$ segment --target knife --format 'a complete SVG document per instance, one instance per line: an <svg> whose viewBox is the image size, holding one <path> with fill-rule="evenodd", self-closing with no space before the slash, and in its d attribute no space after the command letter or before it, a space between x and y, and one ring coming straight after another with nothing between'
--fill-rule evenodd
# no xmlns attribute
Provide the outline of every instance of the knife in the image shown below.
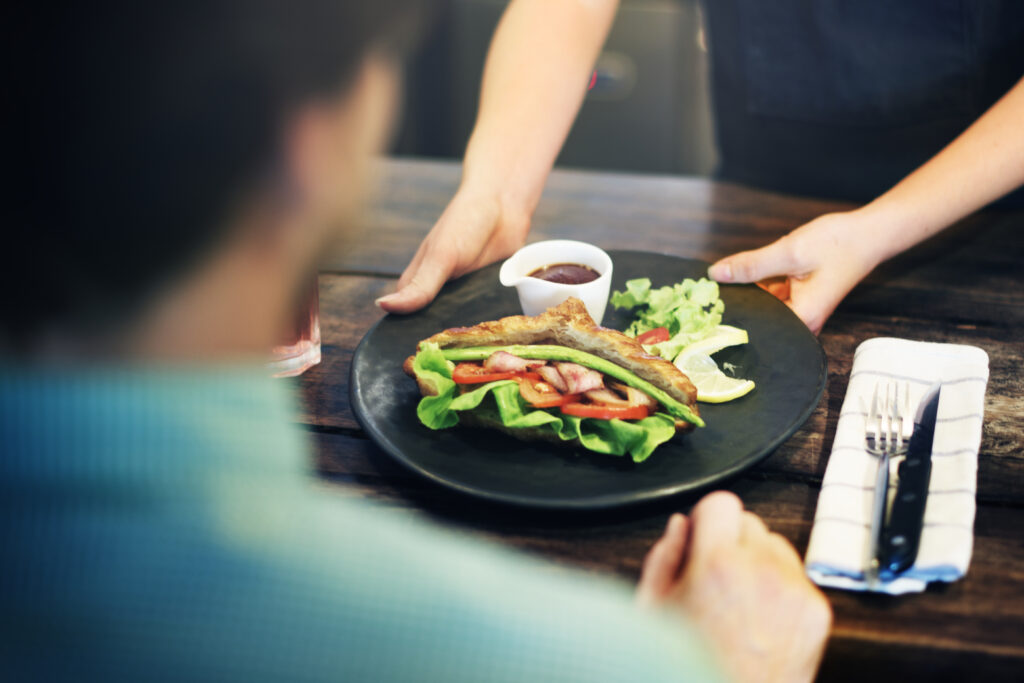
<svg viewBox="0 0 1024 683"><path fill-rule="evenodd" d="M905 457L898 467L898 485L888 520L883 530L878 550L879 576L883 581L892 579L910 567L916 558L920 541L931 473L931 462L941 383L935 383L926 393L919 405L914 421L914 428Z"/></svg>

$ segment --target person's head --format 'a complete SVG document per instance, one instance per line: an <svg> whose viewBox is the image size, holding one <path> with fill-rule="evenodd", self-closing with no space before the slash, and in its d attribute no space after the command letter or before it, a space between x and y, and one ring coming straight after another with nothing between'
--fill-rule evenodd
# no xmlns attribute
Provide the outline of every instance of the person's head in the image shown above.
<svg viewBox="0 0 1024 683"><path fill-rule="evenodd" d="M169 3L104 0L45 9L20 7L7 30L17 33L15 102L15 170L21 182L10 205L3 274L4 310L0 346L30 354L52 346L101 350L119 337L153 347L154 334L161 336L160 353L190 355L175 344L200 341L216 353L267 348L287 314L294 292L359 204L372 157L381 151L388 137L397 91L397 56L422 17L424 0L181 0Z"/></svg>

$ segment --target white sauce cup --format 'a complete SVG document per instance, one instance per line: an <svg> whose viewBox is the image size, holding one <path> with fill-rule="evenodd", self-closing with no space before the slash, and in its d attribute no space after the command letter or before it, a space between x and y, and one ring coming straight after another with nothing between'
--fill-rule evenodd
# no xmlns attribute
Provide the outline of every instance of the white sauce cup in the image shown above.
<svg viewBox="0 0 1024 683"><path fill-rule="evenodd" d="M523 312L527 315L534 316L560 304L571 296L582 300L591 317L600 325L608 300L613 269L611 258L602 249L587 243L568 240L550 240L530 244L520 249L502 264L499 276L501 284L507 287L516 287ZM556 283L528 276L541 268L559 264L577 264L587 266L599 273L599 277L593 281L581 284L566 284Z"/></svg>

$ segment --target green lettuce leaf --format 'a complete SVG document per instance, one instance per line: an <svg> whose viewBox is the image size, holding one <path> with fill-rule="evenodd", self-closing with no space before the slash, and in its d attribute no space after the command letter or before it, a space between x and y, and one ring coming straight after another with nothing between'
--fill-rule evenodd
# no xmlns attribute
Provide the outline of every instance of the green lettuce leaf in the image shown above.
<svg viewBox="0 0 1024 683"><path fill-rule="evenodd" d="M442 429L454 426L458 423L458 416L449 409L452 400L456 393L456 385L452 378L453 363L445 359L437 344L427 344L414 356L413 369L418 381L432 388L435 396L423 396L417 407L417 415L421 422L431 429Z"/></svg>
<svg viewBox="0 0 1024 683"><path fill-rule="evenodd" d="M617 308L632 308L647 303L650 291L651 283L648 278L630 280L626 282L626 292L613 292L610 302Z"/></svg>
<svg viewBox="0 0 1024 683"><path fill-rule="evenodd" d="M657 327L666 327L672 337L667 341L647 347L649 351L672 361L684 347L709 335L721 322L725 304L720 300L718 283L705 278L697 280L688 279L670 286L652 289L648 278L627 281L625 292L614 292L610 301L617 308L637 308L636 317L626 330L626 334L635 337Z"/></svg>
<svg viewBox="0 0 1024 683"><path fill-rule="evenodd" d="M550 430L563 441L576 441L586 449L600 453L619 456L628 455L636 462L644 462L658 446L672 438L676 434L674 417L659 412L640 421L602 420L563 415L559 412L533 408L520 395L517 383L511 380L502 380L484 384L460 395L452 378L453 363L447 360L436 344L423 344L414 359L413 369L418 379L437 390L437 396L423 396L417 407L417 414L422 423L432 429L445 429L459 424L459 412L474 411L488 418L500 420L506 428L537 428Z"/></svg>
<svg viewBox="0 0 1024 683"><path fill-rule="evenodd" d="M648 458L658 446L672 438L676 432L674 421L672 417L662 413L657 413L639 421L629 422L618 420L600 420L570 416L563 416L567 426L584 447L595 452L619 455L628 452L635 462L642 462Z"/></svg>

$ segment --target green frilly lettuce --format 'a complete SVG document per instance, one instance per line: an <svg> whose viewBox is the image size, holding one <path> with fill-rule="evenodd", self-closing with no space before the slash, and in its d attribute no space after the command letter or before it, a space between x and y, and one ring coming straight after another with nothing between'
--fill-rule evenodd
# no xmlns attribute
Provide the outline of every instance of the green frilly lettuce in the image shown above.
<svg viewBox="0 0 1024 683"><path fill-rule="evenodd" d="M650 351L672 361L684 347L708 336L721 323L724 305L719 296L719 284L704 277L698 280L688 279L674 285L653 289L648 277L627 281L625 291L613 293L610 300L615 308L637 308L636 317L624 333L634 337L655 328L666 327L672 337L667 341L647 347Z"/></svg>
<svg viewBox="0 0 1024 683"><path fill-rule="evenodd" d="M672 438L676 433L674 417L663 413L656 413L640 421L602 420L570 416L549 410L532 408L521 396L515 381L504 380L483 384L463 394L458 393L458 386L452 379L453 363L446 359L437 344L422 344L414 359L413 369L418 379L433 388L437 395L423 397L416 408L421 423L432 429L447 429L459 423L459 412L472 410L499 421L507 428L533 428L548 429L564 441L576 440L588 450L611 455L628 455L636 462L644 462L658 446Z"/></svg>

